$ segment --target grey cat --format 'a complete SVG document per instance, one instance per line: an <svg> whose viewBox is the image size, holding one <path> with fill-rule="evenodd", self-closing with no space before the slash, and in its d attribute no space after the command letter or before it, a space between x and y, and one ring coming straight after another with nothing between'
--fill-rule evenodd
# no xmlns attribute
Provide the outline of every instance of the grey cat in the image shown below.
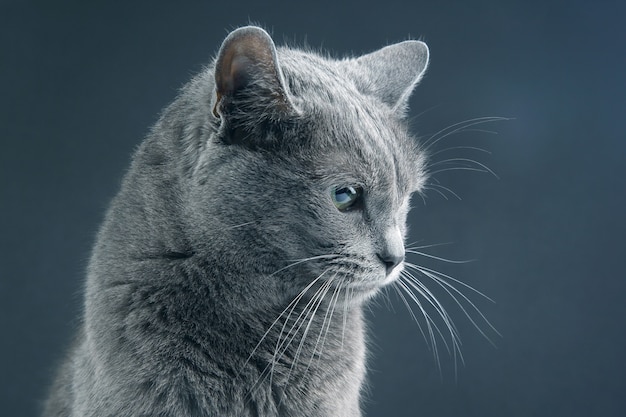
<svg viewBox="0 0 626 417"><path fill-rule="evenodd" d="M404 266L406 219L411 194L422 189L426 176L425 156L407 130L405 115L408 98L428 65L428 48L420 41L405 41L357 58L337 60L293 48L276 48L270 36L258 27L243 27L228 34L213 64L193 79L165 111L135 154L131 166L99 232L88 269L82 329L56 379L45 407L44 416L82 417L97 416L359 416L366 355L362 306L384 286L398 279Z"/></svg>

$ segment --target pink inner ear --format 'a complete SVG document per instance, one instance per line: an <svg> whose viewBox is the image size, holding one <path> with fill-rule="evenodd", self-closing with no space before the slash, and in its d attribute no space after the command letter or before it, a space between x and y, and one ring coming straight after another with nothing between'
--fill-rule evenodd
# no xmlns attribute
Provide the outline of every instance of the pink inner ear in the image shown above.
<svg viewBox="0 0 626 417"><path fill-rule="evenodd" d="M227 85L224 87L227 87L229 92L233 92L247 85L250 77L249 71L253 64L251 60L246 56L242 54L239 54L234 56L230 64L229 78L225 80Z"/></svg>
<svg viewBox="0 0 626 417"><path fill-rule="evenodd" d="M244 29L233 32L225 41L220 52L217 63L215 77L218 94L223 95L231 94L247 85L255 71L259 72L258 76L265 78L269 74L263 74L271 71L271 76L276 78L276 82L280 83L277 74L273 43L266 33L259 30Z"/></svg>
<svg viewBox="0 0 626 417"><path fill-rule="evenodd" d="M261 29L252 27L245 27L232 32L224 41L218 55L215 68L215 85L216 99L212 114L220 118L222 104L227 102L229 106L238 106L237 100L247 96L256 97L255 103L263 102L262 108L257 109L259 114L271 114L274 119L280 118L279 114L291 113L294 109L289 100L283 83L274 45L272 40L266 32ZM229 100L224 101L228 96Z"/></svg>

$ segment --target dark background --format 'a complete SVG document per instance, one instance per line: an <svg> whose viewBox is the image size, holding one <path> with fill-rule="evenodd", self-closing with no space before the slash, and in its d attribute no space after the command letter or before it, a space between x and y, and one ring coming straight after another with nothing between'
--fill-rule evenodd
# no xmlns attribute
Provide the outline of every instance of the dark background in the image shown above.
<svg viewBox="0 0 626 417"><path fill-rule="evenodd" d="M365 404L366 416L626 416L624 263L626 151L626 7L624 2L581 1L365 2L175 2L23 2L3 0L0 4L0 326L0 415L35 417L54 369L71 338L80 310L83 275L94 236L109 200L115 194L131 153L180 86L210 60L228 30L253 20L272 32L277 44L293 42L331 51L336 56L364 53L409 37L421 37L431 46L431 67L410 101L413 127L425 138L454 123L481 116L503 116L515 119L481 126L499 134L469 131L445 138L439 148L470 146L485 148L492 154L464 149L446 151L438 157L474 158L492 168L499 177L467 171L448 171L436 178L462 198L445 198L432 190L411 214L412 238L422 244L455 242L428 250L435 255L476 261L462 265L410 258L455 276L495 299L495 305L466 291L501 333L500 337L481 324L496 347L481 336L449 297L441 296L460 329L465 363L454 370L455 361L439 340L441 371L402 303L392 295L393 311L381 299L371 309L370 393Z"/></svg>

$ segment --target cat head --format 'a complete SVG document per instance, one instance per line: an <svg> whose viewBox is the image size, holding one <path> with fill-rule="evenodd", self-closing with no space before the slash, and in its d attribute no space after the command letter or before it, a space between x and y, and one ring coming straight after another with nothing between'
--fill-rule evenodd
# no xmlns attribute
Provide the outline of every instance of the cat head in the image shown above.
<svg viewBox="0 0 626 417"><path fill-rule="evenodd" d="M333 60L311 52L287 48L276 48L270 36L258 27L243 27L233 32L224 40L213 66L206 72L212 80L200 79L204 93L193 92L211 106L205 126L194 131L202 132L191 168L189 192L189 225L195 246L204 248L224 264L224 270L237 271L228 279L246 281L233 283L234 288L248 287L271 305L273 298L292 298L309 286L330 283L327 288L349 289L353 302L359 302L397 278L403 266L406 219L411 194L419 192L425 179L424 169L425 157L407 130L405 114L409 96L425 72L428 61L428 48L420 41L401 42L357 58Z"/></svg>

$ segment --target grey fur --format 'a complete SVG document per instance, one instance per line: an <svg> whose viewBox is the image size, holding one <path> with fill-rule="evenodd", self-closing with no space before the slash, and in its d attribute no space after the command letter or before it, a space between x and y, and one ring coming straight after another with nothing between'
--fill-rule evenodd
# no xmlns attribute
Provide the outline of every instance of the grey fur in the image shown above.
<svg viewBox="0 0 626 417"><path fill-rule="evenodd" d="M362 305L383 286L397 278L402 264L387 273L383 259L402 256L409 195L423 186L425 159L407 130L402 113L410 93L427 67L428 51L423 43L409 40L356 59L334 60L296 49L277 48L264 30L245 26L228 35L214 63L183 88L178 98L168 107L135 154L131 166L99 232L88 269L82 329L54 384L44 416L360 416L359 395L364 378L366 357ZM347 212L338 211L331 198L332 187L363 186L363 206Z"/></svg>

